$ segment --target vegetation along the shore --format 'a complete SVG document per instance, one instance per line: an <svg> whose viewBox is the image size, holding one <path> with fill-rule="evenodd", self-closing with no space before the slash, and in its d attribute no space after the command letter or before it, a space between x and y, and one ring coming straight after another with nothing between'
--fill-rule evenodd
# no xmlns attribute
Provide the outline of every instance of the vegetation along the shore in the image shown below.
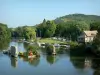
<svg viewBox="0 0 100 75"><path fill-rule="evenodd" d="M0 23L0 40L12 38L18 39L22 39L34 42L35 42L39 41L37 42L52 43L63 43L65 44L69 42L69 41L73 41L68 44L74 45L78 45L77 40L78 36L85 30L97 30L98 32L98 33L92 44L93 45L93 49L94 47L97 51L98 53L99 49L99 44L100 28L100 16L92 15L76 14L71 14L69 15L68 15L61 17L54 19L56 20L50 20L52 21L44 19L43 22L34 26L25 26L14 28L8 28L6 24L4 24ZM52 41L52 37L56 37L56 39L58 38L61 40L55 40L53 39ZM65 39L64 41L60 39L61 38ZM39 39L36 38L41 38ZM73 42L75 43L72 43Z"/></svg>

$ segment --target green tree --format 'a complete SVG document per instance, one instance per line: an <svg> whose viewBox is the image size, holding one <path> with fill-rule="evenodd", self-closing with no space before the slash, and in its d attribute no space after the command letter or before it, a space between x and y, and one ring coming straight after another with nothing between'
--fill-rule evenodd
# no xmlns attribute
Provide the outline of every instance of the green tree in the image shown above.
<svg viewBox="0 0 100 75"><path fill-rule="evenodd" d="M23 30L24 32L23 31L24 37L26 40L34 40L36 38L36 34L35 29L31 27L25 26Z"/></svg>
<svg viewBox="0 0 100 75"><path fill-rule="evenodd" d="M93 49L95 53L96 52L98 54L100 54L100 29L98 29L98 33L96 37L95 36L94 40L92 44L94 46L91 46L95 49Z"/></svg>
<svg viewBox="0 0 100 75"><path fill-rule="evenodd" d="M77 40L77 36L80 35L83 30L89 30L89 25L83 21L68 21L70 22L63 23L59 23L57 26L55 34L56 36L68 38L72 39L73 41L76 40Z"/></svg>
<svg viewBox="0 0 100 75"><path fill-rule="evenodd" d="M17 27L19 28L15 28L17 29L15 30L18 37L23 37L24 36L23 33L24 32L23 27Z"/></svg>
<svg viewBox="0 0 100 75"><path fill-rule="evenodd" d="M45 29L46 25L46 20L44 19L42 23L37 26L37 33L39 37L44 37L45 33L44 35L46 28Z"/></svg>
<svg viewBox="0 0 100 75"><path fill-rule="evenodd" d="M56 24L52 21L48 21L46 22L45 33L44 32L45 36L43 37L52 37L55 33L56 28Z"/></svg>
<svg viewBox="0 0 100 75"><path fill-rule="evenodd" d="M98 30L98 29L100 26L100 22L94 22L90 24L90 30Z"/></svg>
<svg viewBox="0 0 100 75"><path fill-rule="evenodd" d="M56 28L56 24L52 21L46 21L45 18L41 24L38 25L40 26L37 26L37 32L40 37L52 37L55 33Z"/></svg>
<svg viewBox="0 0 100 75"><path fill-rule="evenodd" d="M8 28L6 24L4 24L0 23L0 40L2 40L7 39L11 37L10 29Z"/></svg>

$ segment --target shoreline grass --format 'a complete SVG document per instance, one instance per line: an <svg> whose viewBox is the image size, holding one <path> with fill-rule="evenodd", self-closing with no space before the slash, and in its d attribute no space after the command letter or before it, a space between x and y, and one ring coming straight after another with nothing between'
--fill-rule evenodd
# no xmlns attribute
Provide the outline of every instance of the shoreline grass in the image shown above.
<svg viewBox="0 0 100 75"><path fill-rule="evenodd" d="M66 43L66 41L55 40L50 38L40 38L42 39L37 38L37 41L43 43Z"/></svg>

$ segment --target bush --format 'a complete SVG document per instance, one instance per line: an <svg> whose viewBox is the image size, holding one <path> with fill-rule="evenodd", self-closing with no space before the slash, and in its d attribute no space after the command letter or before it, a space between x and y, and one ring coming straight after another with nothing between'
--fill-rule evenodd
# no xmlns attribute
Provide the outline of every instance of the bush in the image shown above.
<svg viewBox="0 0 100 75"><path fill-rule="evenodd" d="M68 44L69 44L71 49L75 48L76 47L80 45L76 42L68 42Z"/></svg>
<svg viewBox="0 0 100 75"><path fill-rule="evenodd" d="M48 54L52 54L53 52L53 45L47 44L46 45L46 53Z"/></svg>
<svg viewBox="0 0 100 75"><path fill-rule="evenodd" d="M29 45L27 49L27 53L31 50L35 56L36 55L39 53L37 52L38 46L35 46Z"/></svg>

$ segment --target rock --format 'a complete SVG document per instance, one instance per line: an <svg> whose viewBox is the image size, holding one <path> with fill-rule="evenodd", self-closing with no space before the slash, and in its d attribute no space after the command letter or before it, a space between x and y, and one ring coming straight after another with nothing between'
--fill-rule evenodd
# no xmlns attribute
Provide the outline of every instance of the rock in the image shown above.
<svg viewBox="0 0 100 75"><path fill-rule="evenodd" d="M11 49L10 53L11 51L11 56L16 57L18 56L18 51L16 46L11 46L11 47L10 51Z"/></svg>

